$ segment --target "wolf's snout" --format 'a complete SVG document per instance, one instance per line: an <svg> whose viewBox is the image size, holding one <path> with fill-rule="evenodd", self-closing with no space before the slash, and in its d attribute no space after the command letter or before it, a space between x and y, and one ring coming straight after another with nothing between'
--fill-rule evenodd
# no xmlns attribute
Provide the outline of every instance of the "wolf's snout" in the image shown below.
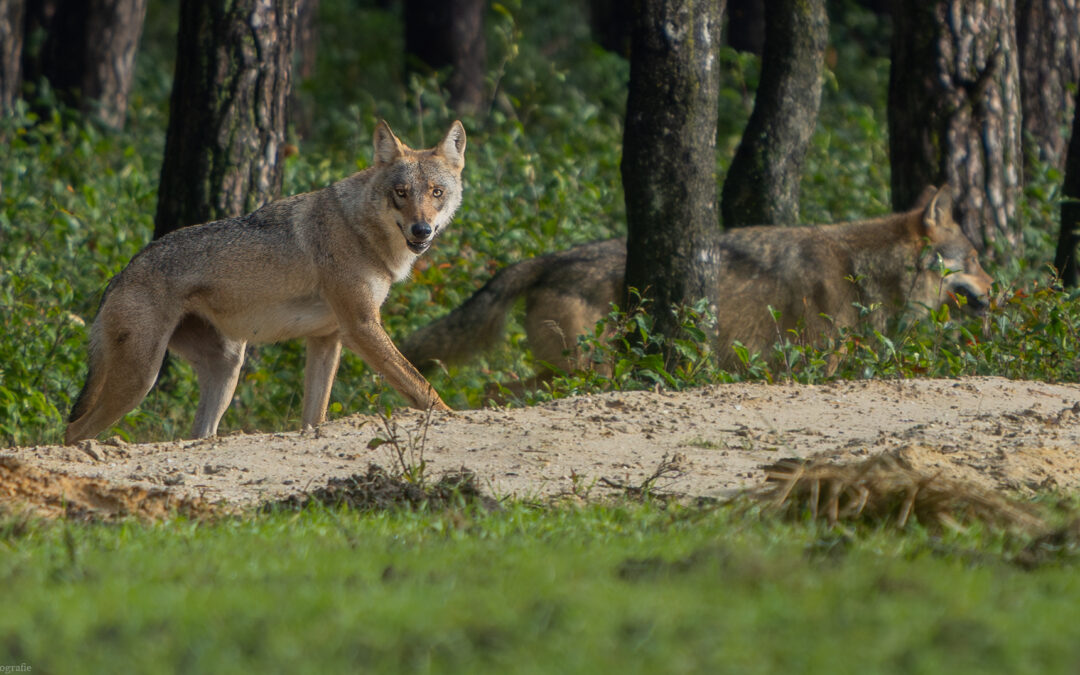
<svg viewBox="0 0 1080 675"><path fill-rule="evenodd" d="M423 222L416 223L411 226L410 231L411 236L418 240L425 240L431 237L433 230L430 224Z"/></svg>

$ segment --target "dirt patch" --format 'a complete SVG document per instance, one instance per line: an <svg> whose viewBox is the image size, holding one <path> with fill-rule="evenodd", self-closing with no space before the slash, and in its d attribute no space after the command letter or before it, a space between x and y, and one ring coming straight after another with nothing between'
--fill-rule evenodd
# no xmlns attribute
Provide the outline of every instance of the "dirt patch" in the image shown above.
<svg viewBox="0 0 1080 675"><path fill-rule="evenodd" d="M215 508L201 501L178 496L167 490L115 484L103 479L88 478L32 466L10 456L0 456L0 513L15 513L50 518L64 517L72 519L112 519L120 517L133 516L149 519L159 519L179 512L191 515L208 516L216 512Z"/></svg>
<svg viewBox="0 0 1080 675"><path fill-rule="evenodd" d="M816 386L747 384L720 385L679 393L629 392L571 398L525 409L492 409L433 414L429 421L421 411L401 410L394 413L399 443L386 443L387 427L375 416L351 416L332 421L313 431L267 434L236 434L200 441L137 444L86 442L78 447L46 446L8 448L0 454L47 473L105 481L110 486L187 499L245 505L303 496L336 480L365 474L369 465L398 466L394 448L426 463L426 475L434 480L446 472L468 469L486 495L542 499L561 494L597 495L646 484L666 457L679 457L679 471L662 474L648 487L697 497L720 498L763 485L767 474L762 468L785 458L822 458L845 463L888 452L900 452L908 466L925 473L1021 495L1040 489L1080 489L1080 390L1078 386L988 378L956 380L853 381Z"/></svg>

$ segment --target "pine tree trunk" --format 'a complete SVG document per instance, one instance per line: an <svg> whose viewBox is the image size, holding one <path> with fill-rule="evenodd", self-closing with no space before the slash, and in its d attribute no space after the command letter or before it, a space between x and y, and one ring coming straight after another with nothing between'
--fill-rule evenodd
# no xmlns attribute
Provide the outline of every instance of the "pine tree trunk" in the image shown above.
<svg viewBox="0 0 1080 675"><path fill-rule="evenodd" d="M427 67L436 70L449 66L452 70L448 84L452 108L463 114L477 114L485 103L486 46L482 20L488 3L484 0L405 0L405 52Z"/></svg>
<svg viewBox="0 0 1080 675"><path fill-rule="evenodd" d="M817 121L821 92L824 55L828 40L828 22L824 0L766 0L766 32L761 78L752 112L724 183L721 204L724 228L748 225L797 223L799 218L799 192L802 163Z"/></svg>
<svg viewBox="0 0 1080 675"><path fill-rule="evenodd" d="M282 181L281 155L285 139L287 103L290 91L292 47L296 25L296 0L236 0L227 6L195 0L182 0L175 75L170 104L170 113L155 221L155 238L181 227L249 213L279 195Z"/></svg>
<svg viewBox="0 0 1080 675"><path fill-rule="evenodd" d="M25 0L0 0L0 115L10 110L19 97L21 82L21 67Z"/></svg>
<svg viewBox="0 0 1080 675"><path fill-rule="evenodd" d="M766 2L762 0L728 0L726 9L727 15L726 44L736 50L755 54L760 56L764 53L766 37Z"/></svg>
<svg viewBox="0 0 1080 675"><path fill-rule="evenodd" d="M141 34L148 0L59 0L53 12L47 17L47 35L40 54L33 62L38 70L25 73L26 78L35 80L44 76L67 104L94 115L106 126L117 129L124 126L128 98L133 76L136 51Z"/></svg>
<svg viewBox="0 0 1080 675"><path fill-rule="evenodd" d="M318 22L319 0L297 0L297 24L293 49L293 71L291 75L290 100L288 105L291 125L296 136L302 140L312 133L315 117L315 106L311 96L305 95L303 83L315 75L318 53Z"/></svg>
<svg viewBox="0 0 1080 675"><path fill-rule="evenodd" d="M0 0L0 115L11 109L20 93L25 0Z"/></svg>
<svg viewBox="0 0 1080 675"><path fill-rule="evenodd" d="M898 0L895 4L888 109L893 205L896 210L910 209L926 185L953 185L957 220L973 243L982 250L994 239L1009 247L1020 244L1020 234L1012 229L1022 172L1018 62L1013 0Z"/></svg>
<svg viewBox="0 0 1080 675"><path fill-rule="evenodd" d="M1055 259L1055 265L1064 284L1072 289L1080 285L1080 272L1077 265L1077 247L1080 242L1080 106L1076 106L1074 110L1071 134L1065 159L1063 193L1065 199L1061 205L1061 217L1058 243Z"/></svg>
<svg viewBox="0 0 1080 675"><path fill-rule="evenodd" d="M723 4L714 0L636 0L632 33L631 68L621 168L625 197L628 228L626 282L651 300L656 331L671 337L680 331L670 307L708 298L714 309L719 301L715 263L720 232L716 206L716 131L719 76L717 61Z"/></svg>
<svg viewBox="0 0 1080 675"><path fill-rule="evenodd" d="M294 52L296 56L294 60L296 65L296 81L300 82L311 77L314 73L317 59L318 33L318 16L320 0L297 0L297 13Z"/></svg>
<svg viewBox="0 0 1080 675"><path fill-rule="evenodd" d="M589 0L589 19L590 33L594 41L606 50L616 53L628 58L630 53L630 39L632 16L626 10L625 0Z"/></svg>
<svg viewBox="0 0 1080 675"><path fill-rule="evenodd" d="M1080 0L1017 0L1017 29L1020 72L1021 100L1026 176L1031 176L1032 162L1042 162L1061 172L1064 167L1068 139L1067 132L1073 109L1075 96L1073 89L1080 80Z"/></svg>

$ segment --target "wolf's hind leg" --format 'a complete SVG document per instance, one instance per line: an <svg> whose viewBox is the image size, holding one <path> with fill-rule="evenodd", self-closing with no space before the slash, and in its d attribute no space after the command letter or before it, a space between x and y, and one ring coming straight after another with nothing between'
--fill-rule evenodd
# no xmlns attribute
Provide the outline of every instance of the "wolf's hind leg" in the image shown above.
<svg viewBox="0 0 1080 675"><path fill-rule="evenodd" d="M191 363L197 375L200 395L191 436L195 438L203 438L215 435L220 420L231 401L244 360L246 342L228 339L209 323L200 317L188 314L178 325L169 342L169 347Z"/></svg>
<svg viewBox="0 0 1080 675"><path fill-rule="evenodd" d="M307 338L304 395L303 404L302 423L304 427L317 425L324 421L333 381L339 364L341 349L340 336L336 333L329 336Z"/></svg>

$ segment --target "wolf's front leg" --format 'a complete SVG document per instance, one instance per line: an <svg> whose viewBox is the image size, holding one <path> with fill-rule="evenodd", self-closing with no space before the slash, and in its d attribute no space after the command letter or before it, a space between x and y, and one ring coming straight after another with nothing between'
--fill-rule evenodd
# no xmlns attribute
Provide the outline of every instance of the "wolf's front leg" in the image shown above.
<svg viewBox="0 0 1080 675"><path fill-rule="evenodd" d="M355 352L371 367L383 377L417 409L451 410L430 384L419 372L396 348L378 320L368 320L354 319L347 327L343 327L342 340L348 348Z"/></svg>

